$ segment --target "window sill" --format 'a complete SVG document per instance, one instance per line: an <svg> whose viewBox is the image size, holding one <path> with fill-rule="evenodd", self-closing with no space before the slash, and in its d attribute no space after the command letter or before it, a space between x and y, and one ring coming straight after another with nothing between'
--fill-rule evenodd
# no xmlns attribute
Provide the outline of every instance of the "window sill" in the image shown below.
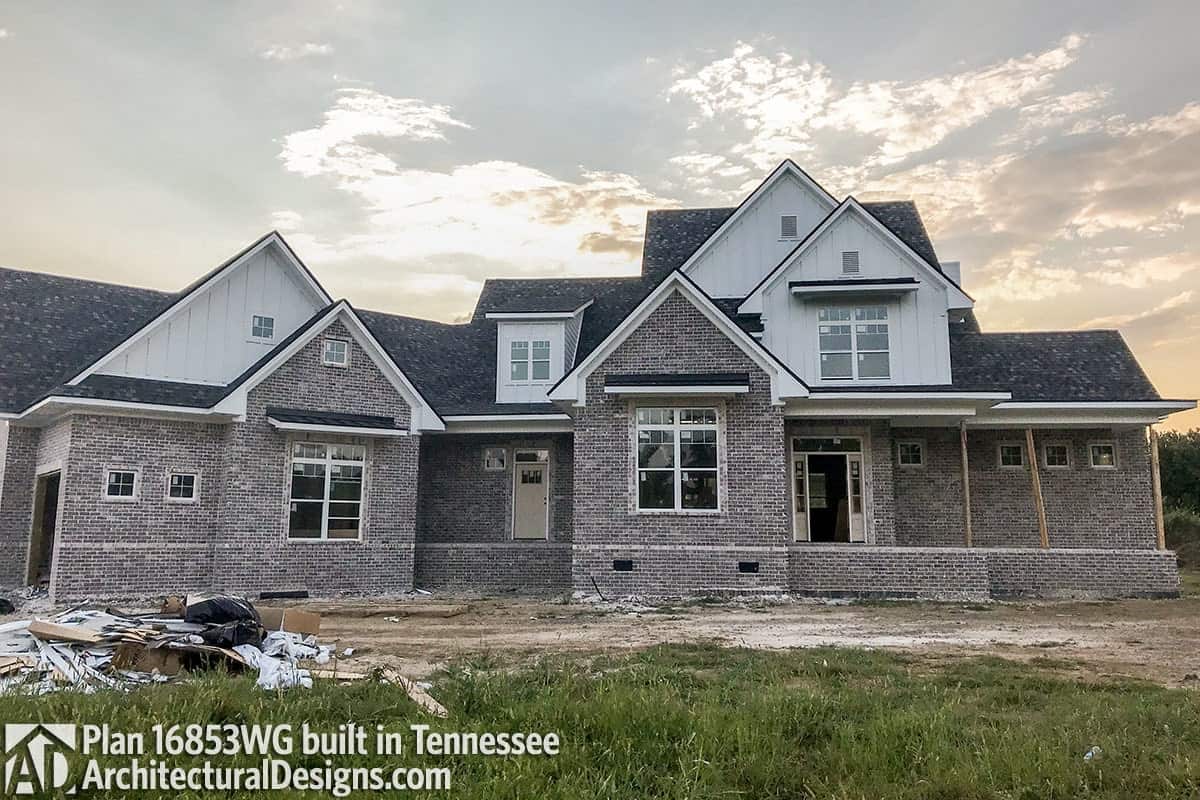
<svg viewBox="0 0 1200 800"><path fill-rule="evenodd" d="M355 539L343 538L295 538L288 536L285 540L287 544L298 544L302 545L317 544L363 544L365 540L361 537Z"/></svg>
<svg viewBox="0 0 1200 800"><path fill-rule="evenodd" d="M102 496L101 500L106 503L121 504L130 504L139 502L140 498L136 496L124 497L118 497Z"/></svg>
<svg viewBox="0 0 1200 800"><path fill-rule="evenodd" d="M164 503L168 505L183 506L196 505L199 501L199 497L195 497L191 498L164 498Z"/></svg>
<svg viewBox="0 0 1200 800"><path fill-rule="evenodd" d="M638 509L633 513L638 516L711 516L720 515L725 512L719 508L716 509Z"/></svg>
<svg viewBox="0 0 1200 800"><path fill-rule="evenodd" d="M249 337L245 340L248 343L272 346L276 343L273 337L271 338Z"/></svg>

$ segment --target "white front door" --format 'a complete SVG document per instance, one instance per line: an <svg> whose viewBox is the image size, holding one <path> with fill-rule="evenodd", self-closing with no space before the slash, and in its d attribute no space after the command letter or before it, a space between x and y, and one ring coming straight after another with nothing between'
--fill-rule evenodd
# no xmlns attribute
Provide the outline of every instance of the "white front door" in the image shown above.
<svg viewBox="0 0 1200 800"><path fill-rule="evenodd" d="M866 478L861 439L854 437L815 437L793 437L791 441L791 464L793 529L795 541L866 542L865 492Z"/></svg>
<svg viewBox="0 0 1200 800"><path fill-rule="evenodd" d="M547 539L548 505L548 463L524 463L517 460L514 464L514 494L513 535L514 539Z"/></svg>

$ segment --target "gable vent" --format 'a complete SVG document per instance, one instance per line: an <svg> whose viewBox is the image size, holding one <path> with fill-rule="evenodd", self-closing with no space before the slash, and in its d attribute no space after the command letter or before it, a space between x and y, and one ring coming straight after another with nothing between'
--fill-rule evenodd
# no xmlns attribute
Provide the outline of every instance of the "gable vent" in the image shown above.
<svg viewBox="0 0 1200 800"><path fill-rule="evenodd" d="M856 274L860 272L860 268L859 251L842 251L841 257L842 259L842 272L845 274Z"/></svg>
<svg viewBox="0 0 1200 800"><path fill-rule="evenodd" d="M798 217L795 215L784 215L780 217L780 236L784 239L793 239L798 238Z"/></svg>

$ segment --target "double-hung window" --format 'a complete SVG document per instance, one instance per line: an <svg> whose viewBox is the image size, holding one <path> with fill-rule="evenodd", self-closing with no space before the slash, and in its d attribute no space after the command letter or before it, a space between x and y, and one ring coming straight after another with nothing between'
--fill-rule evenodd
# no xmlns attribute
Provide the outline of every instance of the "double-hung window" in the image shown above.
<svg viewBox="0 0 1200 800"><path fill-rule="evenodd" d="M638 510L714 510L718 508L718 438L717 411L713 408L646 407L637 409L636 416Z"/></svg>
<svg viewBox="0 0 1200 800"><path fill-rule="evenodd" d="M360 537L365 447L354 445L295 442L293 446L288 537L292 539L311 540L321 539L356 540Z"/></svg>
<svg viewBox="0 0 1200 800"><path fill-rule="evenodd" d="M515 340L510 343L510 377L513 382L550 381L551 345L549 340L533 339L535 340Z"/></svg>
<svg viewBox="0 0 1200 800"><path fill-rule="evenodd" d="M883 305L852 307L823 307L818 310L820 373L821 379L846 380L881 380L890 378L890 346L888 308Z"/></svg>

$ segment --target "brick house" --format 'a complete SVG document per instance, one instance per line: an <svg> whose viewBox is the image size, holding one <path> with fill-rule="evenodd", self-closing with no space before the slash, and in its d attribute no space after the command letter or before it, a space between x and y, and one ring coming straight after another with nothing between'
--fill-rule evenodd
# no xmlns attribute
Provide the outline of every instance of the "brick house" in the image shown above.
<svg viewBox="0 0 1200 800"><path fill-rule="evenodd" d="M839 201L788 160L737 207L656 211L648 214L641 274L624 278L487 280L470 322L448 324L357 309L332 298L277 233L270 233L177 294L0 269L0 416L7 421L0 457L0 588L46 582L56 600L198 590L398 593L416 586L454 590L669 595L754 593L962 598L1067 595L1173 595L1179 590L1175 559L1163 546L1151 425L1195 403L1161 399L1117 332L982 333L956 262L939 262L913 203Z"/></svg>

